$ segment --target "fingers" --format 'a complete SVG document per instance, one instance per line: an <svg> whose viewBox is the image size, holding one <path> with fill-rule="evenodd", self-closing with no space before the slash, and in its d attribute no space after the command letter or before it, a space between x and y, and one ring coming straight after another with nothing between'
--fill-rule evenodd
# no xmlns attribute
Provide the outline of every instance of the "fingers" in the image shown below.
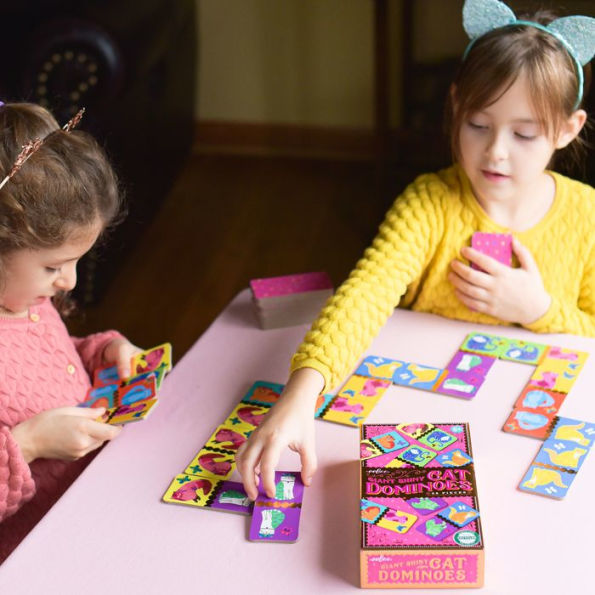
<svg viewBox="0 0 595 595"><path fill-rule="evenodd" d="M520 267L525 270L529 272L533 272L538 269L532 254L517 238L513 238L512 246L515 254L519 262Z"/></svg>
<svg viewBox="0 0 595 595"><path fill-rule="evenodd" d="M125 361L120 359L117 364L118 376L121 379L125 379L129 378L131 374L131 370L130 361L128 360Z"/></svg>
<svg viewBox="0 0 595 595"><path fill-rule="evenodd" d="M117 362L118 372L121 378L127 378L131 376L132 372L131 367L131 363L132 359L137 353L141 353L143 351L138 347L130 342L126 342L123 346Z"/></svg>
<svg viewBox="0 0 595 595"><path fill-rule="evenodd" d="M469 309L473 311L478 312L489 313L489 308L488 304L484 301L477 299L471 297L456 289L455 288L455 293L458 299Z"/></svg>
<svg viewBox="0 0 595 595"><path fill-rule="evenodd" d="M116 338L109 343L105 350L104 355L107 362L112 362L116 365L118 372L119 378L128 378L131 374L131 358L136 354L141 352L142 350L135 345L131 343L126 339L120 338Z"/></svg>
<svg viewBox="0 0 595 595"><path fill-rule="evenodd" d="M315 451L314 441L312 440L306 444L298 451L300 456L301 464L302 468L301 473L302 481L306 486L310 486L314 475L317 469L317 459Z"/></svg>
<svg viewBox="0 0 595 595"><path fill-rule="evenodd" d="M469 284L476 286L485 287L491 282L491 273L474 269L458 260L453 260L451 263L451 271L454 271L458 277Z"/></svg>
<svg viewBox="0 0 595 595"><path fill-rule="evenodd" d="M480 273L483 271L489 275L497 275L506 266L493 258L474 249L467 246L464 246L461 250L462 256L467 259L481 269L483 270L481 271L475 271Z"/></svg>
<svg viewBox="0 0 595 595"><path fill-rule="evenodd" d="M99 448L103 445L105 441L91 440L84 445L80 450L68 458L70 460L77 460L84 457L91 452Z"/></svg>
<svg viewBox="0 0 595 595"><path fill-rule="evenodd" d="M247 494L251 500L255 500L258 495L258 474L256 470L260 455L260 450L254 447L251 442L245 442L238 450L236 454L236 460L237 468L242 477L243 484Z"/></svg>
<svg viewBox="0 0 595 595"><path fill-rule="evenodd" d="M115 426L92 420L88 420L84 427L84 431L93 439L102 443L108 440L114 439L122 430L122 426Z"/></svg>
<svg viewBox="0 0 595 595"><path fill-rule="evenodd" d="M489 300L490 295L489 288L494 280L486 273L472 269L459 261L453 261L451 264L451 270L448 275L448 279L453 285L458 298L466 305L472 309L477 309L473 304L476 302L483 303Z"/></svg>
<svg viewBox="0 0 595 595"><path fill-rule="evenodd" d="M275 469L279 461L281 450L281 444L279 440L272 436L264 440L258 435L254 435L254 438L243 444L236 454L236 460L237 468L242 476L244 487L249 498L255 500L258 495L259 478L268 497L273 498L275 494Z"/></svg>
<svg viewBox="0 0 595 595"><path fill-rule="evenodd" d="M281 447L279 441L271 441L263 451L260 460L260 476L263 487L266 494L269 498L275 498L275 469L279 461L281 452Z"/></svg>
<svg viewBox="0 0 595 595"><path fill-rule="evenodd" d="M119 350L116 363L119 377L122 378L128 378L131 374L131 360L134 354L140 352L140 350L130 343L127 342L121 346Z"/></svg>
<svg viewBox="0 0 595 595"><path fill-rule="evenodd" d="M474 270L458 261L454 261L451 264L452 271L448 274L448 280L454 285L456 298L472 311L483 312L487 312L490 295L489 291L478 283L489 283L490 281L488 274Z"/></svg>
<svg viewBox="0 0 595 595"><path fill-rule="evenodd" d="M472 300L483 302L487 301L489 297L488 291L483 287L478 286L466 281L465 279L451 272L448 277L450 281L454 286L456 292Z"/></svg>
<svg viewBox="0 0 595 595"><path fill-rule="evenodd" d="M94 421L94 419L85 419L86 416L67 416L63 419L68 423L67 427L71 433L69 439L61 449L61 453L57 458L64 458L68 460L77 460L100 447L107 441L113 439L121 432L121 428ZM86 410L96 415L104 408L99 409L90 409Z"/></svg>
<svg viewBox="0 0 595 595"><path fill-rule="evenodd" d="M95 408L89 407L67 407L69 408L63 408L64 415L65 414L76 416L85 417L92 419L96 419L105 413L106 409L105 407L99 407Z"/></svg>

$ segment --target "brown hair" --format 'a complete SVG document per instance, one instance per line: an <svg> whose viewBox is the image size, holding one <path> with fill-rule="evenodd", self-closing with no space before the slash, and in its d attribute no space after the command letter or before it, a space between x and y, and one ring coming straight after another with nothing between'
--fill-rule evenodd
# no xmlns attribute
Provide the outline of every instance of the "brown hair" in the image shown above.
<svg viewBox="0 0 595 595"><path fill-rule="evenodd" d="M558 135L562 122L574 113L578 90L578 80L575 64L568 52L554 36L531 26L515 25L496 29L480 37L474 44L460 66L447 102L446 120L453 156L457 161L460 155L459 136L464 120L470 115L497 101L514 83L520 74L524 74L532 91L532 103L547 136L554 138ZM555 153L556 161L563 160L567 166L580 166L586 154L586 144L583 138L577 137L570 145ZM540 11L530 15L523 15L518 18L546 25L555 19L555 15L549 11ZM584 96L587 95L590 79L590 65L584 68L585 83Z"/></svg>
<svg viewBox="0 0 595 595"><path fill-rule="evenodd" d="M0 190L0 285L2 281L2 259L11 252L22 249L38 249L59 246L78 229L93 225L98 219L103 223L103 229L115 223L122 212L122 198L117 179L105 153L92 136L79 130L64 132L50 113L40 106L27 103L12 103L0 106L0 179L8 174L24 144L37 138L44 139L41 146Z"/></svg>

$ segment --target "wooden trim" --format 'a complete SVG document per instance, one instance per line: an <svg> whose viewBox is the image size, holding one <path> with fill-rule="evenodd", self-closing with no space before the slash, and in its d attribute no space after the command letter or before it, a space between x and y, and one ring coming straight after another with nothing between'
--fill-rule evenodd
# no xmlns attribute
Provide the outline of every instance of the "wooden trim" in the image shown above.
<svg viewBox="0 0 595 595"><path fill-rule="evenodd" d="M350 160L370 160L375 158L375 146L376 140L374 130L333 127L290 125L282 124L248 123L229 121L210 121L195 122L194 152L199 153L233 154L306 157L317 158L338 158Z"/></svg>

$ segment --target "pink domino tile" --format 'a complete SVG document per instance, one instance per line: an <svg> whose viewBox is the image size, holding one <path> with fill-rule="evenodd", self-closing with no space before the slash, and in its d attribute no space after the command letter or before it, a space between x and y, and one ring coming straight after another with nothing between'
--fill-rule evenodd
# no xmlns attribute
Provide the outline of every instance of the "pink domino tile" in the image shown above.
<svg viewBox="0 0 595 595"><path fill-rule="evenodd" d="M259 299L293 294L328 289L333 289L332 281L326 272L313 272L311 273L298 274L251 280L250 285L254 298Z"/></svg>
<svg viewBox="0 0 595 595"><path fill-rule="evenodd" d="M487 255L508 266L512 265L512 234L489 233L481 232L476 232L472 235L471 242L471 247L480 252ZM471 266L474 268L479 268L472 263Z"/></svg>

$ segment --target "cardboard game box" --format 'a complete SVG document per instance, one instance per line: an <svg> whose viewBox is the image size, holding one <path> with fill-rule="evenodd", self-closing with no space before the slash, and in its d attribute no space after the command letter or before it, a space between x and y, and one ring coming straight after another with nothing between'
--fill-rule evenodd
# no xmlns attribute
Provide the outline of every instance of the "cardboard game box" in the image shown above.
<svg viewBox="0 0 595 595"><path fill-rule="evenodd" d="M255 279L250 282L253 303L260 327L265 330L310 323L314 320L326 301L333 293L333 286L330 278L326 272L313 272L260 279Z"/></svg>
<svg viewBox="0 0 595 595"><path fill-rule="evenodd" d="M360 509L361 540L360 563L362 588L460 588L479 587L483 586L484 548L468 423L404 423L400 424L365 424L361 426L360 457Z"/></svg>

